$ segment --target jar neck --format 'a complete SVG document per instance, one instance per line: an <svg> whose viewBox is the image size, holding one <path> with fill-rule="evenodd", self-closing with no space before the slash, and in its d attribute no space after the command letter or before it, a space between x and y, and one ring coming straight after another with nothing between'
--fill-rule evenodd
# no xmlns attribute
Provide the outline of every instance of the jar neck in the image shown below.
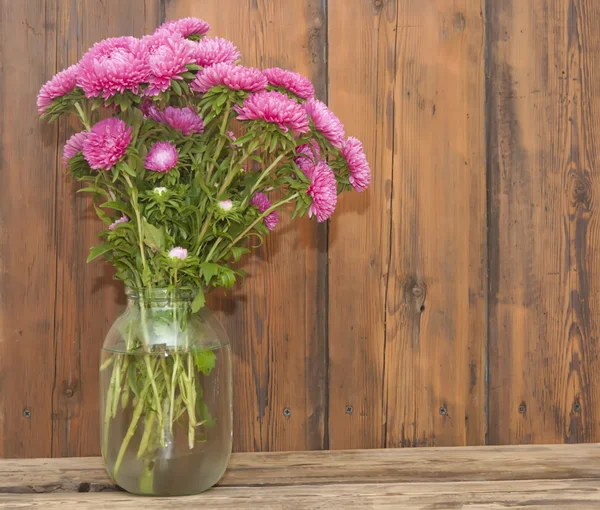
<svg viewBox="0 0 600 510"><path fill-rule="evenodd" d="M146 308L169 309L185 309L190 307L195 296L195 292L189 289L157 288L153 288L135 289L127 288L126 292L128 307L138 308L142 307Z"/></svg>

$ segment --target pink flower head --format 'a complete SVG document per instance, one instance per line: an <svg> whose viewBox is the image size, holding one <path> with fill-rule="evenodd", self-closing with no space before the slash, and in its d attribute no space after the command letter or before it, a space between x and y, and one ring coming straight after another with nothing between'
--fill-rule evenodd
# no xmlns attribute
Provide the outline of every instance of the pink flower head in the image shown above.
<svg viewBox="0 0 600 510"><path fill-rule="evenodd" d="M349 137L341 151L342 155L346 160L350 174L349 181L357 192L364 191L370 183L371 179L371 171L366 156L364 152L362 143L357 139L353 137Z"/></svg>
<svg viewBox="0 0 600 510"><path fill-rule="evenodd" d="M245 99L242 107L236 105L234 108L238 115L238 120L263 120L270 123L276 123L285 133L290 129L303 133L309 130L308 118L304 109L301 105L294 100L279 92L273 91L264 91L251 95Z"/></svg>
<svg viewBox="0 0 600 510"><path fill-rule="evenodd" d="M219 63L226 63L233 64L241 58L241 54L235 45L231 41L217 37L212 38L204 38L195 44L194 55L197 64L203 67L210 66Z"/></svg>
<svg viewBox="0 0 600 510"><path fill-rule="evenodd" d="M250 202L250 206L256 206L259 212L262 214L268 210L271 206L271 203L267 197L267 196L262 193L259 192L255 193ZM270 231L274 230L278 222L278 215L276 211L273 211L266 216L265 216L263 220L265 224Z"/></svg>
<svg viewBox="0 0 600 510"><path fill-rule="evenodd" d="M263 73L267 79L270 85L283 88L297 96L303 99L308 99L313 97L315 92L314 88L309 79L298 73L280 68L270 68L264 70Z"/></svg>
<svg viewBox="0 0 600 510"><path fill-rule="evenodd" d="M37 99L38 112L41 114L45 113L46 109L53 101L55 99L73 91L76 86L77 76L79 67L77 64L71 66L64 70L58 73L41 87Z"/></svg>
<svg viewBox="0 0 600 510"><path fill-rule="evenodd" d="M84 140L82 151L91 168L96 169L104 169L109 170L125 155L127 148L131 142L131 136L132 128L127 126L124 121L117 118L111 117L95 124Z"/></svg>
<svg viewBox="0 0 600 510"><path fill-rule="evenodd" d="M155 33L162 31L167 31L173 33L179 33L185 38L192 36L204 36L210 29L210 25L205 21L201 19L192 17L187 17L181 19L168 21L159 26L156 30Z"/></svg>
<svg viewBox="0 0 600 510"><path fill-rule="evenodd" d="M324 222L333 214L337 201L337 188L335 176L330 167L324 162L320 162L314 168L312 172L311 181L312 181L307 190L307 194L313 199L308 212L309 217L316 215L318 222Z"/></svg>
<svg viewBox="0 0 600 510"><path fill-rule="evenodd" d="M182 79L180 75L188 70L186 67L187 64L195 63L194 52L194 42L187 40L180 34L176 32L168 35L163 31L143 39L149 54L148 59L150 71L149 86L146 90L146 95L156 95L161 92L165 91L170 87L171 79Z"/></svg>
<svg viewBox="0 0 600 510"><path fill-rule="evenodd" d="M124 215L118 219L111 224L108 228L111 231L115 229L118 224L125 223L129 222L129 218L125 215Z"/></svg>
<svg viewBox="0 0 600 510"><path fill-rule="evenodd" d="M311 178L313 169L320 160L320 150L318 144L315 140L311 140L309 144L304 144L296 147L296 153L302 155L294 158L294 161L306 176Z"/></svg>
<svg viewBox="0 0 600 510"><path fill-rule="evenodd" d="M167 106L163 112L154 107L150 107L148 111L151 118L157 122L163 123L169 125L172 129L180 131L183 135L188 136L193 133L202 133L204 130L204 125L202 119L198 114L188 107L182 108Z"/></svg>
<svg viewBox="0 0 600 510"><path fill-rule="evenodd" d="M312 121L317 131L321 132L331 143L336 148L341 149L344 143L345 134L343 125L337 117L322 101L314 99L309 99L304 105L306 110Z"/></svg>
<svg viewBox="0 0 600 510"><path fill-rule="evenodd" d="M141 84L147 83L150 73L146 46L140 40L133 37L119 37L106 39L95 44L82 58L80 62L77 80L77 85L83 89L87 98L97 97L101 95L105 99L113 96L117 93L123 93L128 90L137 95Z"/></svg>
<svg viewBox="0 0 600 510"><path fill-rule="evenodd" d="M178 161L178 153L175 144L166 141L162 141L154 144L148 153L145 159L145 168L153 171L165 173L175 167Z"/></svg>
<svg viewBox="0 0 600 510"><path fill-rule="evenodd" d="M186 259L188 255L188 250L182 247L175 247L169 251L169 257L177 259L182 260Z"/></svg>
<svg viewBox="0 0 600 510"><path fill-rule="evenodd" d="M250 92L257 92L265 89L267 85L267 81L260 70L226 63L219 63L206 67L199 72L191 85L192 90L203 94L213 87L223 85L233 90L242 90Z"/></svg>
<svg viewBox="0 0 600 510"><path fill-rule="evenodd" d="M73 134L65 144L63 152L63 164L68 165L68 160L74 156L78 153L82 151L84 142L87 137L88 132L85 131Z"/></svg>

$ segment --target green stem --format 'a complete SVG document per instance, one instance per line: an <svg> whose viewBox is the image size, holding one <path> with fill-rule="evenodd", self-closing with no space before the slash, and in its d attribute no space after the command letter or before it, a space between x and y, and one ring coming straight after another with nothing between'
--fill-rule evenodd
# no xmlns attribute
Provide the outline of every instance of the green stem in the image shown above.
<svg viewBox="0 0 600 510"><path fill-rule="evenodd" d="M206 182L208 183L209 181L216 162L220 154L225 142L224 133L228 123L231 107L231 103L228 101L227 105L223 119L220 129L220 137L213 159L207 172Z"/></svg>
<svg viewBox="0 0 600 510"><path fill-rule="evenodd" d="M175 390L178 370L180 361L179 358L179 353L176 353L173 365L173 369L171 383L170 401L169 412L170 433L172 436L173 432L174 411L175 403Z"/></svg>
<svg viewBox="0 0 600 510"><path fill-rule="evenodd" d="M116 374L114 378L115 380L115 384L113 390L112 398L112 402L110 402L111 410L111 418L115 418L118 407L119 398L121 390L121 374L122 364L121 357L118 355L112 372Z"/></svg>
<svg viewBox="0 0 600 510"><path fill-rule="evenodd" d="M163 417L162 408L159 395L158 389L154 378L153 369L149 356L150 355L143 355L144 358L153 393L153 398L154 402L155 410L158 416L159 422L159 426L163 431L160 440L161 446L165 446L164 429L162 426L163 422Z"/></svg>
<svg viewBox="0 0 600 510"><path fill-rule="evenodd" d="M263 213L256 218L254 222L253 222L227 246L226 250L222 253L227 254L231 249L238 242L260 222L263 219L276 209L281 206L285 204L298 197L298 193L294 193L288 197L279 201L274 204L268 209Z"/></svg>
<svg viewBox="0 0 600 510"><path fill-rule="evenodd" d="M131 192L132 206L134 210L136 217L138 233L138 239L141 255L142 261L142 265L145 273L146 273L147 267L144 244L141 216L137 199L137 191L134 187L129 176L125 173L123 173L125 179L129 187Z"/></svg>
<svg viewBox="0 0 600 510"><path fill-rule="evenodd" d="M148 447L151 435L152 430L156 417L156 413L150 413L148 417L146 418L144 428L144 432L141 439L137 454L138 459L142 457Z"/></svg>
<svg viewBox="0 0 600 510"><path fill-rule="evenodd" d="M195 389L195 378L193 370L192 352L188 349L187 365L188 365L187 385L188 407L188 443L189 449L193 449L195 441L195 428L196 424L195 409L196 394Z"/></svg>
<svg viewBox="0 0 600 510"><path fill-rule="evenodd" d="M223 238L218 238L213 245L206 258L207 263L209 260L210 262L211 257L213 254L218 245Z"/></svg>
<svg viewBox="0 0 600 510"><path fill-rule="evenodd" d="M134 409L131 421L125 437L122 442L113 471L113 478L116 479L125 453L130 442L136 430L138 422L144 408L147 394L150 388L149 382L147 381L140 395L140 397Z"/></svg>
<svg viewBox="0 0 600 510"><path fill-rule="evenodd" d="M199 245L195 256L199 256L202 246L202 242L201 242L205 234L213 215L213 210L211 210L208 215L204 223L200 232L199 237L198 235Z"/></svg>
<svg viewBox="0 0 600 510"><path fill-rule="evenodd" d="M287 152L284 152L277 157L262 173L251 189L250 195L252 195L262 181L270 172L287 154Z"/></svg>
<svg viewBox="0 0 600 510"><path fill-rule="evenodd" d="M111 375L111 379L110 381L105 403L105 411L103 433L103 451L104 455L107 455L108 451L109 425L110 425L112 405L112 401L115 388L116 370L116 366L114 366Z"/></svg>
<svg viewBox="0 0 600 510"><path fill-rule="evenodd" d="M91 131L91 126L89 122L89 120L86 113L78 102L74 104L78 114L78 115L81 121L84 125L87 131Z"/></svg>

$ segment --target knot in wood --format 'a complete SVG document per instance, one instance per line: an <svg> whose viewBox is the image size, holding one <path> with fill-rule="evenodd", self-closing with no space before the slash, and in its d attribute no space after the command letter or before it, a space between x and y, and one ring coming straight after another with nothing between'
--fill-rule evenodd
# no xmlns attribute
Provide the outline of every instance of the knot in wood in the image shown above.
<svg viewBox="0 0 600 510"><path fill-rule="evenodd" d="M412 293L415 298L420 298L423 296L424 292L425 291L421 288L422 287L416 286L412 288Z"/></svg>
<svg viewBox="0 0 600 510"><path fill-rule="evenodd" d="M571 178L570 185L570 194L572 203L576 206L582 204L586 209L590 208L592 196L592 186L589 178L581 175L576 175Z"/></svg>

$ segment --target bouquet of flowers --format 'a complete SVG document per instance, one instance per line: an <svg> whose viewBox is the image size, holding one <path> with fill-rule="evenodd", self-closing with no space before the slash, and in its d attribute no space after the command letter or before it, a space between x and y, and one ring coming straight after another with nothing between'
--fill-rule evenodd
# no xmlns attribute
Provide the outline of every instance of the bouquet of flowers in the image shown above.
<svg viewBox="0 0 600 510"><path fill-rule="evenodd" d="M76 64L58 73L41 88L38 98L38 113L51 120L73 112L84 126L65 143L63 161L75 179L86 183L79 191L91 193L96 213L106 228L99 233L102 243L92 248L87 261L103 256L116 267L116 278L143 297L159 288L167 292L186 292L194 298L184 307L170 309L163 321L176 324L177 332L185 331L185 321L203 307L205 293L217 287L231 288L244 274L236 262L278 225L279 211L288 207L293 217L307 215L323 223L333 214L339 193L348 190L364 191L370 181L370 170L360 140L346 137L340 120L315 96L311 81L297 73L279 68L261 70L240 65L240 53L233 43L218 37L206 37L210 25L200 19L188 18L163 23L151 36L109 38L95 44ZM170 355L157 360L151 356L156 346L142 307L141 327L126 333L126 353L139 353L143 356L109 355L103 362L101 371L112 371L105 405L103 446L105 450L110 426L120 407L131 407L129 430L123 439L111 473L115 477L142 415L146 421L138 455L164 444L177 421L187 424L188 448L195 448L199 422L209 423L211 418L200 419L202 394L191 371L209 371L214 361L206 350L193 350L187 341L167 344Z"/></svg>

